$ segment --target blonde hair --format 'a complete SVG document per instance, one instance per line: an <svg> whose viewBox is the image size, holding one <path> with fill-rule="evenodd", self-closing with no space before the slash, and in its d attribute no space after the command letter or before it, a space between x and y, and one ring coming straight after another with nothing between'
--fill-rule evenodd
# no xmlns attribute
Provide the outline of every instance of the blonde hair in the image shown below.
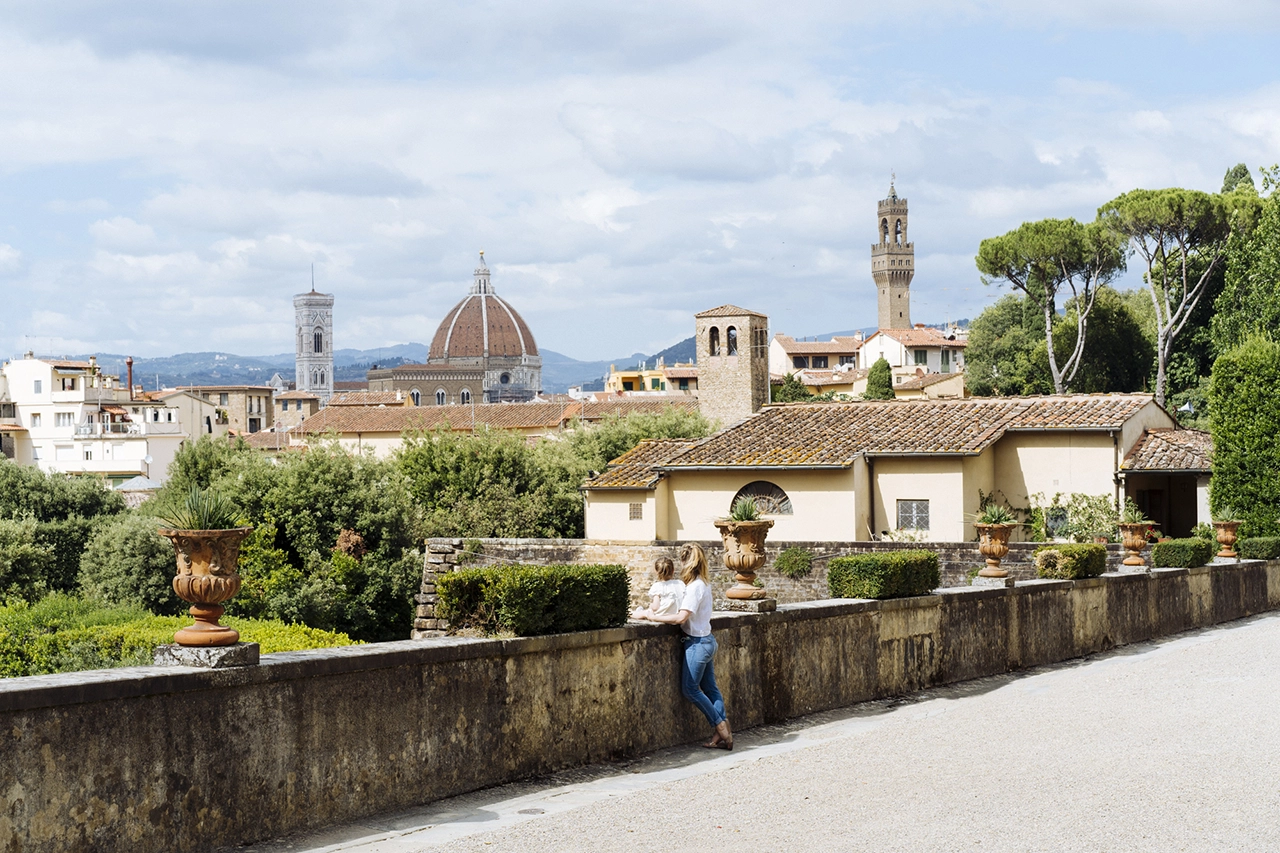
<svg viewBox="0 0 1280 853"><path fill-rule="evenodd" d="M674 563L670 557L663 556L656 558L654 568L660 581L667 581L672 579L674 575Z"/></svg>
<svg viewBox="0 0 1280 853"><path fill-rule="evenodd" d="M709 583L709 575L705 553L701 547L695 543L686 544L681 550L680 557L682 568L681 578L684 583L689 584L698 579Z"/></svg>

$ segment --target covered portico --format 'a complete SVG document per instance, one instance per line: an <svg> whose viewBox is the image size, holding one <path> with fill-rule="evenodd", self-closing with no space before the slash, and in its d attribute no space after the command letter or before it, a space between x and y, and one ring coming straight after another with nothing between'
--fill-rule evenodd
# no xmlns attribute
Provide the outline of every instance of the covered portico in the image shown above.
<svg viewBox="0 0 1280 853"><path fill-rule="evenodd" d="M1188 537L1196 524L1209 522L1209 485L1211 473L1212 439L1209 433L1197 430L1156 428L1145 430L1142 437L1125 458L1118 473L1123 480L1125 497L1131 498L1164 535L1175 537Z"/></svg>

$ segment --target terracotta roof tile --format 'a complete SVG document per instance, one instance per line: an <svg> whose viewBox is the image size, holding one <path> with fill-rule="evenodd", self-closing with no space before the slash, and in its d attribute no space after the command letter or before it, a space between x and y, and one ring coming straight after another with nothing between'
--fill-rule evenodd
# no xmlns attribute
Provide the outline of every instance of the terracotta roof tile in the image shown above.
<svg viewBox="0 0 1280 853"><path fill-rule="evenodd" d="M1148 429L1122 462L1121 469L1135 471L1186 471L1207 472L1211 470L1213 446L1211 433L1187 429Z"/></svg>
<svg viewBox="0 0 1280 853"><path fill-rule="evenodd" d="M912 390L925 388L938 383L952 379L963 374L953 373L928 373L905 381L895 386L895 388Z"/></svg>
<svg viewBox="0 0 1280 853"><path fill-rule="evenodd" d="M793 374L796 379L806 386L845 385L850 384L868 375L869 369L846 370L824 369L800 369Z"/></svg>
<svg viewBox="0 0 1280 853"><path fill-rule="evenodd" d="M296 390L293 390L275 395L277 400L318 400L319 396L311 392Z"/></svg>
<svg viewBox="0 0 1280 853"><path fill-rule="evenodd" d="M738 307L730 304L726 304L706 311L700 312L694 316L698 318L710 318L728 316L749 316L766 317L766 315Z"/></svg>
<svg viewBox="0 0 1280 853"><path fill-rule="evenodd" d="M42 359L48 364L58 369L71 370L87 370L94 366L87 361L82 361L62 359Z"/></svg>
<svg viewBox="0 0 1280 853"><path fill-rule="evenodd" d="M583 401L573 415L585 421L597 421L613 415L624 417L635 413L659 414L669 409L674 408L692 412L700 410L697 398L688 394L677 395L615 398L602 401Z"/></svg>
<svg viewBox="0 0 1280 853"><path fill-rule="evenodd" d="M0 432L24 432L28 429L18 424L0 423Z"/></svg>
<svg viewBox="0 0 1280 853"><path fill-rule="evenodd" d="M504 300L492 293L471 293L460 302L444 317L433 338L429 352L429 359L501 357L537 356L538 350L532 334L522 317Z"/></svg>
<svg viewBox="0 0 1280 853"><path fill-rule="evenodd" d="M334 392L343 391L368 390L368 381L367 380L334 380L333 384Z"/></svg>
<svg viewBox="0 0 1280 853"><path fill-rule="evenodd" d="M693 444L693 440L683 439L651 439L643 441L634 448L611 462L605 472L587 482L585 487L589 489L652 489L661 477L655 466L664 464L672 457Z"/></svg>
<svg viewBox="0 0 1280 853"><path fill-rule="evenodd" d="M683 379L697 378L699 370L695 367L669 367L664 369L664 374L667 379Z"/></svg>
<svg viewBox="0 0 1280 853"><path fill-rule="evenodd" d="M240 433L239 437L245 441L253 449L276 449L283 450L290 447L290 436L287 432L265 431L251 433Z"/></svg>
<svg viewBox="0 0 1280 853"><path fill-rule="evenodd" d="M869 341L877 335L885 335L909 347L938 347L952 349L962 349L967 347L967 341L960 339L953 340L940 330L931 328L921 329L880 329L867 340Z"/></svg>
<svg viewBox="0 0 1280 853"><path fill-rule="evenodd" d="M328 406L376 406L380 405L397 406L406 406L409 401L407 395L393 391L365 391L338 392L330 398ZM286 395L278 395L282 398L286 398Z"/></svg>
<svg viewBox="0 0 1280 853"><path fill-rule="evenodd" d="M788 355L819 354L839 355L844 354L854 354L864 346L865 341L859 338L848 336L837 336L828 341L797 341L788 335L778 334L774 338Z"/></svg>
<svg viewBox="0 0 1280 853"><path fill-rule="evenodd" d="M413 430L429 431L447 426L456 432L473 430L472 411L475 415L474 426L498 429L557 429L565 418L566 406L556 403L516 403L511 404L491 404L407 407L346 406L328 407L306 419L296 430L302 434L322 434L332 430L339 433L400 433Z"/></svg>
<svg viewBox="0 0 1280 853"><path fill-rule="evenodd" d="M1149 395L1066 395L1045 397L932 400L861 401L852 403L798 404L768 407L741 423L694 444L667 463L669 467L696 466L756 467L761 466L848 466L858 455L977 454L1007 431L1051 429L1116 429L1153 398Z"/></svg>

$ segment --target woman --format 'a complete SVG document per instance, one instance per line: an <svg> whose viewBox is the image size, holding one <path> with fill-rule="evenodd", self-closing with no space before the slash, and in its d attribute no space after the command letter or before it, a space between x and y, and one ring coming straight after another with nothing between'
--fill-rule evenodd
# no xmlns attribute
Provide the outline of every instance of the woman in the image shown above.
<svg viewBox="0 0 1280 853"><path fill-rule="evenodd" d="M714 728L714 736L704 747L733 750L733 737L727 720L722 696L715 682L713 660L718 645L711 632L712 596L705 554L698 544L688 544L681 550L682 580L686 586L679 610L675 615L655 613L651 608L638 611L634 614L637 618L679 625L683 629L682 694L695 704Z"/></svg>

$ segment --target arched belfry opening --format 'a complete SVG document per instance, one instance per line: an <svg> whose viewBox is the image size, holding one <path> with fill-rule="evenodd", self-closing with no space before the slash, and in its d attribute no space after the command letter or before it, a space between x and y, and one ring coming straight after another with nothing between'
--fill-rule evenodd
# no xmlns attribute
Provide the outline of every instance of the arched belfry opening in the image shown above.
<svg viewBox="0 0 1280 853"><path fill-rule="evenodd" d="M726 331L726 353L729 357L738 355L738 335L735 326L729 326Z"/></svg>
<svg viewBox="0 0 1280 853"><path fill-rule="evenodd" d="M901 246L903 242L903 227L901 219L898 219L895 223L895 244Z"/></svg>
<svg viewBox="0 0 1280 853"><path fill-rule="evenodd" d="M718 356L721 354L720 349L720 336L719 329L714 326L710 328L708 349L711 356Z"/></svg>

